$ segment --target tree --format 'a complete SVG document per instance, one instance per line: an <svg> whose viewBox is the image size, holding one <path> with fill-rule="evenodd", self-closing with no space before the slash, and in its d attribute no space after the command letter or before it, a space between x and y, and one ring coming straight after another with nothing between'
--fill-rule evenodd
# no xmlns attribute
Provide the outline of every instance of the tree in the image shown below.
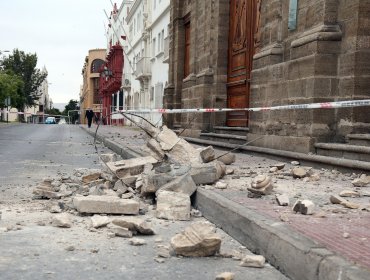
<svg viewBox="0 0 370 280"><path fill-rule="evenodd" d="M36 68L37 64L37 54L27 54L24 52L17 49L13 49L13 54L5 58L0 64L1 68L6 72L11 73L20 77L23 82L23 90L19 92L21 96L17 100L15 107L20 111L24 111L25 106L31 106L35 105L35 101L40 97L39 88L42 83L47 77L47 73L43 72Z"/></svg>
<svg viewBox="0 0 370 280"><path fill-rule="evenodd" d="M71 99L67 105L65 106L65 110L61 113L64 115L68 115L68 112L71 111L69 114L69 115L71 118L70 122L71 121L74 124L77 119L78 121L79 117L78 112L75 110L79 110L79 104L77 100L75 100Z"/></svg>
<svg viewBox="0 0 370 280"><path fill-rule="evenodd" d="M22 102L24 85L22 80L20 77L9 72L0 72L0 108L4 108L5 106L5 99L9 97L10 97L12 107L16 107L17 105L18 104Z"/></svg>

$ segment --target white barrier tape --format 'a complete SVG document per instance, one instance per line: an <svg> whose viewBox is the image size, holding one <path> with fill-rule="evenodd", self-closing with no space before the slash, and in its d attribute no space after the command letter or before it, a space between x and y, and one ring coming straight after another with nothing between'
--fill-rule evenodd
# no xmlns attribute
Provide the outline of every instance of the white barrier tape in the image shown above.
<svg viewBox="0 0 370 280"><path fill-rule="evenodd" d="M220 112L243 111L254 111L252 112L275 110L290 110L294 109L298 110L303 109L331 109L340 108L357 107L370 106L370 99L365 100L361 100L339 101L335 102L315 103L308 104L286 105L268 107L246 108L223 108L187 109L150 109L128 110L119 110L115 113L145 113L143 114L154 113L168 114L179 113L201 113Z"/></svg>

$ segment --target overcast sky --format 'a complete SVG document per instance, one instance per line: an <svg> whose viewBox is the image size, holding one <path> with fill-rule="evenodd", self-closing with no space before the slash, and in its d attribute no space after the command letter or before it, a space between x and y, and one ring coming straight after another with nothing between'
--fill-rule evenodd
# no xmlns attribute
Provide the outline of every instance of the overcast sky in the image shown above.
<svg viewBox="0 0 370 280"><path fill-rule="evenodd" d="M0 0L0 51L18 49L22 50L28 53L38 53L38 69L45 65L48 71L49 94L54 103L66 103L71 99L79 99L79 90L82 83L81 71L84 63L84 59L89 49L100 48L106 48L106 41L104 27L108 24L103 9L109 14L112 9L110 0ZM122 1L112 1L118 4Z"/></svg>

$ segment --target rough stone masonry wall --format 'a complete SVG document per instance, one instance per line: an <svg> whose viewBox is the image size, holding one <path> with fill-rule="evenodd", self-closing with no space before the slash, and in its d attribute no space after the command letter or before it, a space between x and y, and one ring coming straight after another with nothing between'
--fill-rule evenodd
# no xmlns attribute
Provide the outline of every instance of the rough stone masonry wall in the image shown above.
<svg viewBox="0 0 370 280"><path fill-rule="evenodd" d="M360 62L368 53L368 48L357 50L361 32L369 34L365 22L369 2L360 0L354 1L322 0L298 0L297 30L288 31L289 0L262 1L261 14L261 50L255 55L252 75L251 106L272 106L284 104L295 104L341 100L356 98L366 98L370 93L365 90L368 79L361 78L368 75L369 62ZM355 110L349 109L341 110L299 110L252 113L250 121L250 138L254 138L260 135L267 135L256 144L266 147L303 152L313 151L313 144L318 141L343 141L345 134L354 131L355 124L359 120L366 121L363 116L366 109ZM363 24L362 30L358 23Z"/></svg>
<svg viewBox="0 0 370 280"><path fill-rule="evenodd" d="M210 1L189 0L185 1L171 1L171 12L172 36L170 46L170 70L169 85L165 90L165 108L198 108L225 107L227 102L226 97L227 64L228 36L229 4L228 0ZM190 121L192 124L192 128L208 130L214 125L221 125L225 123L225 114L198 114L194 120L194 114L182 114L173 117L172 121L166 121L170 125L177 125L187 126ZM190 14L191 36L190 37L190 75L184 78L184 50L185 40L184 17Z"/></svg>

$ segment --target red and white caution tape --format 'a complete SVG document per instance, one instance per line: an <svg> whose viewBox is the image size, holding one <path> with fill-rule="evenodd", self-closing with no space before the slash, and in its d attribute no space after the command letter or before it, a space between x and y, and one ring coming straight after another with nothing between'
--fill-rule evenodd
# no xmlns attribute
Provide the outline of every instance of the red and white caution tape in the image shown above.
<svg viewBox="0 0 370 280"><path fill-rule="evenodd" d="M260 111L281 110L290 110L313 109L333 109L338 108L359 107L370 106L370 99L365 100L358 100L342 101L319 103L304 104L290 105L286 105L266 107L246 108L212 108L180 109L148 109L126 110L119 110L115 112L120 113L139 113L143 114L154 113L168 114L181 113L203 113L220 112L243 111L251 111L256 112Z"/></svg>

